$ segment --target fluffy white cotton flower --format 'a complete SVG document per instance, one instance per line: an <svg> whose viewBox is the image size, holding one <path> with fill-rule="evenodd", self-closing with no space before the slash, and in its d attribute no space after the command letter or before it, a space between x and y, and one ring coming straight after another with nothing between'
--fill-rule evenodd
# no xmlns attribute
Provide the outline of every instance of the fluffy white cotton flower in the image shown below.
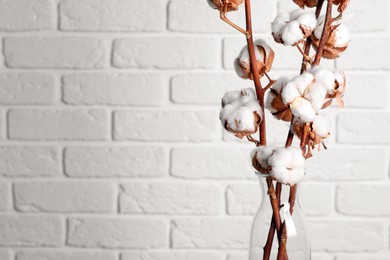
<svg viewBox="0 0 390 260"><path fill-rule="evenodd" d="M270 110L270 111L273 115L274 116L280 120L287 121L291 121L292 115L291 110L285 104L283 101L282 96L282 92L285 87L285 85L289 82L290 78L286 77L279 77L268 93L265 103L265 107Z"/></svg>
<svg viewBox="0 0 390 260"><path fill-rule="evenodd" d="M274 58L274 53L270 46L269 46L265 40L259 39L254 42L256 48L254 48L256 60L258 71L259 76L262 77L265 73L269 72L272 66ZM241 51L238 58L235 60L234 65L235 70L238 76L245 79L253 79L253 74L251 70L250 61L250 56L247 45Z"/></svg>
<svg viewBox="0 0 390 260"><path fill-rule="evenodd" d="M305 122L309 122L313 121L316 115L316 112L313 107L310 101L301 97L296 98L291 104L290 102L290 108L293 115L298 118Z"/></svg>
<svg viewBox="0 0 390 260"><path fill-rule="evenodd" d="M340 84L344 86L345 78L342 72L338 72L337 76L334 72L325 69L315 68L295 77L284 86L281 92L284 104L290 108L293 115L297 118L305 122L312 122L318 112L328 106L334 97L341 98L337 91L338 85L337 78L340 82Z"/></svg>
<svg viewBox="0 0 390 260"><path fill-rule="evenodd" d="M329 124L325 117L321 115L318 115L314 120L312 126L313 131L316 135L322 139L327 138L329 135Z"/></svg>
<svg viewBox="0 0 390 260"><path fill-rule="evenodd" d="M332 20L331 23L331 31L326 43L324 49L323 57L329 59L334 59L339 57L341 53L345 51L347 48L351 39L351 34L348 27L338 21ZM325 20L325 16L320 16L316 27L311 37L313 41L313 46L316 50L320 43L320 39L323 31Z"/></svg>
<svg viewBox="0 0 390 260"><path fill-rule="evenodd" d="M293 46L302 40L308 37L315 28L317 24L317 21L314 13L301 9L297 9L290 12L283 12L277 15L271 25L272 33L275 41L282 44L287 45Z"/></svg>
<svg viewBox="0 0 390 260"><path fill-rule="evenodd" d="M216 9L220 9L222 4L222 9L228 11L226 12L232 11L236 11L239 7L244 1L245 0L226 0L223 2L220 0L207 0L207 1L212 8Z"/></svg>
<svg viewBox="0 0 390 260"><path fill-rule="evenodd" d="M221 122L225 129L235 134L237 137L242 138L248 135L253 134L258 131L258 126L262 119L262 111L260 106L256 98L254 90L250 88L246 89L242 89L241 91L237 91L227 92L224 96L222 100L222 107L220 113L220 118Z"/></svg>
<svg viewBox="0 0 390 260"><path fill-rule="evenodd" d="M332 71L325 69L319 68L315 68L310 71L314 76L315 79L317 83L322 84L322 86L326 89L327 93L332 94L334 91L336 75Z"/></svg>
<svg viewBox="0 0 390 260"><path fill-rule="evenodd" d="M274 150L274 151L268 160L268 164L270 168L270 174L273 178L279 182L293 186L301 181L305 174L304 162L305 162L301 149L292 147L284 148L286 147L281 147Z"/></svg>
<svg viewBox="0 0 390 260"><path fill-rule="evenodd" d="M268 173L269 169L268 159L272 154L276 148L277 147L269 146L259 146L251 152L252 163L255 168L259 171L263 173Z"/></svg>

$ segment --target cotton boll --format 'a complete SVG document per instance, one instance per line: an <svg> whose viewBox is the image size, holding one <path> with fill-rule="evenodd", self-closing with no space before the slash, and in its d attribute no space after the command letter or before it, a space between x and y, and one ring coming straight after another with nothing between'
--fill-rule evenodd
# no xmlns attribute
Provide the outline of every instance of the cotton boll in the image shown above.
<svg viewBox="0 0 390 260"><path fill-rule="evenodd" d="M340 24L335 30L335 41L334 45L336 48L339 47L343 47L349 44L349 43L351 39L351 35L350 31L347 26L343 25L345 24Z"/></svg>
<svg viewBox="0 0 390 260"><path fill-rule="evenodd" d="M305 26L310 29L310 31L314 30L315 29L317 24L317 20L314 14L312 13L304 13L300 15L297 20L302 26ZM301 8L300 10L302 10Z"/></svg>
<svg viewBox="0 0 390 260"><path fill-rule="evenodd" d="M227 122L230 128L235 131L253 131L255 130L254 119L254 112L249 109L245 107L240 107L240 108L232 113Z"/></svg>
<svg viewBox="0 0 390 260"><path fill-rule="evenodd" d="M290 10L289 16L290 14L290 21L299 19L300 16L304 14L305 14L305 10L301 9L295 9L291 11Z"/></svg>
<svg viewBox="0 0 390 260"><path fill-rule="evenodd" d="M299 182L300 182L303 177L305 173L304 168L304 159L301 150L297 148L288 147L290 148L281 147L276 149L273 154L269 158L268 163L271 168L270 174L273 178L282 183L290 185L294 185Z"/></svg>
<svg viewBox="0 0 390 260"><path fill-rule="evenodd" d="M247 88L243 89L240 91L242 96L249 96L253 99L256 99L256 94L254 89L252 88Z"/></svg>
<svg viewBox="0 0 390 260"><path fill-rule="evenodd" d="M304 36L300 27L300 25L298 21L293 21L289 23L282 29L281 33L283 42L284 45L291 46L295 44L304 38Z"/></svg>
<svg viewBox="0 0 390 260"><path fill-rule="evenodd" d="M276 16L274 20L271 24L271 28L272 32L277 32L281 30L285 25L287 23L290 21L290 16L289 12L282 12Z"/></svg>
<svg viewBox="0 0 390 260"><path fill-rule="evenodd" d="M311 85L305 96L309 101L310 99L311 104L315 111L317 111L321 110L325 102L327 92L323 85L318 83L315 83Z"/></svg>
<svg viewBox="0 0 390 260"><path fill-rule="evenodd" d="M304 122L312 122L316 116L316 112L313 107L310 101L300 97L295 100L294 101L294 102L290 104L290 108L294 116L299 118Z"/></svg>
<svg viewBox="0 0 390 260"><path fill-rule="evenodd" d="M305 168L303 167L297 167L290 170L290 171L287 182L289 185L294 186L296 184L297 184L302 181L302 180L305 175Z"/></svg>
<svg viewBox="0 0 390 260"><path fill-rule="evenodd" d="M293 46L310 35L312 31L315 27L317 22L314 14L302 9L297 9L287 13L285 12L278 15L272 23L271 25L272 33L274 39L277 43L281 43L285 45Z"/></svg>
<svg viewBox="0 0 390 260"><path fill-rule="evenodd" d="M241 95L241 91L237 90L238 91L233 91L227 92L225 93L222 99L222 105L224 108L224 106L233 102L239 99Z"/></svg>
<svg viewBox="0 0 390 260"><path fill-rule="evenodd" d="M251 158L254 158L260 165L262 169L266 170L270 167L268 163L268 160L269 158L273 153L275 149L275 147L271 146L261 146L252 151L251 156Z"/></svg>
<svg viewBox="0 0 390 260"><path fill-rule="evenodd" d="M293 80L296 84L297 88L301 95L305 95L304 94L306 90L312 83L314 79L314 77L311 73L305 72L304 73L294 78Z"/></svg>
<svg viewBox="0 0 390 260"><path fill-rule="evenodd" d="M314 133L322 139L327 138L329 135L329 125L328 121L323 117L324 116L318 115L313 122L312 126L313 130Z"/></svg>
<svg viewBox="0 0 390 260"><path fill-rule="evenodd" d="M221 122L225 129L235 134L237 137L242 138L249 135L254 133L258 130L258 126L262 119L263 115L261 107L256 99L254 89L249 88L238 91L227 92L224 96L222 103L222 107L220 113L220 118Z"/></svg>
<svg viewBox="0 0 390 260"><path fill-rule="evenodd" d="M283 102L287 105L294 101L297 98L301 96L297 88L296 82L292 81L291 81L287 83L283 89L282 94Z"/></svg>
<svg viewBox="0 0 390 260"><path fill-rule="evenodd" d="M272 87L276 92L280 94L282 91L284 86L287 84L290 79L291 78L284 76L282 76L278 78L276 82Z"/></svg>
<svg viewBox="0 0 390 260"><path fill-rule="evenodd" d="M269 157L268 163L271 167L280 168L286 168L289 166L290 166L292 160L292 156L290 152L284 147L278 147L280 148L276 148L272 155L272 156Z"/></svg>
<svg viewBox="0 0 390 260"><path fill-rule="evenodd" d="M332 71L324 69L315 69L311 72L314 74L315 81L320 84L322 84L325 89L326 89L327 93L331 94L334 92L335 82L335 75Z"/></svg>
<svg viewBox="0 0 390 260"><path fill-rule="evenodd" d="M300 148L292 147L288 147L287 149L290 153L292 157L292 161L291 166L296 167L303 167L305 162L305 160L303 156L302 155L302 150Z"/></svg>
<svg viewBox="0 0 390 260"><path fill-rule="evenodd" d="M344 72L340 70L334 70L335 80L338 86L337 87L337 92L341 94L343 94L345 92L346 86L347 88L348 82L346 76Z"/></svg>
<svg viewBox="0 0 390 260"><path fill-rule="evenodd" d="M290 170L289 170L285 167L281 167L275 166L271 168L270 175L276 180L281 183L288 185L289 184L290 176Z"/></svg>

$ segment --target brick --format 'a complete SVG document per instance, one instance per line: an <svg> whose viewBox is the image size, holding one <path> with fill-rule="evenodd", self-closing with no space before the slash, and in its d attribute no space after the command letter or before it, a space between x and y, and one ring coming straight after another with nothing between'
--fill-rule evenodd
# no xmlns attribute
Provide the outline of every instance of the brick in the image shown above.
<svg viewBox="0 0 390 260"><path fill-rule="evenodd" d="M24 251L22 252L18 252L16 256L16 260L43 260L41 259L50 260L114 260L117 258L113 252L76 252L54 251Z"/></svg>
<svg viewBox="0 0 390 260"><path fill-rule="evenodd" d="M352 185L348 184L338 185L337 192L337 210L341 213L349 215L367 216L371 216L375 217L380 216L390 216L390 206L388 202L388 198L390 197L390 185L384 184L356 184Z"/></svg>
<svg viewBox="0 0 390 260"><path fill-rule="evenodd" d="M172 141L191 142L212 141L218 138L219 131L218 115L215 111L203 110L194 111L186 110L184 111L152 110L123 110L114 112L114 140L161 141Z"/></svg>
<svg viewBox="0 0 390 260"><path fill-rule="evenodd" d="M50 104L54 102L55 96L55 81L53 75L49 74L41 73L1 73L0 76L0 103L3 104L15 105L24 104Z"/></svg>
<svg viewBox="0 0 390 260"><path fill-rule="evenodd" d="M4 48L5 62L8 67L15 68L42 68L65 69L87 69L104 68L108 63L109 46L104 39L98 38L76 37L9 37L4 39Z"/></svg>
<svg viewBox="0 0 390 260"><path fill-rule="evenodd" d="M222 199L222 189L215 185L176 183L152 183L146 184L138 183L122 184L119 198L120 212L123 213L130 213L135 214L139 213L150 214L180 214L203 215L210 215L219 213L223 204Z"/></svg>
<svg viewBox="0 0 390 260"><path fill-rule="evenodd" d="M249 255L247 252L237 252L233 253L230 253L227 258L227 260L239 260L248 259Z"/></svg>
<svg viewBox="0 0 390 260"><path fill-rule="evenodd" d="M35 146L0 146L0 175L8 177L17 177L21 176L23 177L54 176L60 174L61 156L58 147L42 146L41 147Z"/></svg>
<svg viewBox="0 0 390 260"><path fill-rule="evenodd" d="M359 72L359 74L351 73L346 72L346 74L350 82L344 98L345 106L349 108L381 108L385 107L388 102L387 99L387 93L388 77L384 74L370 73L368 74Z"/></svg>
<svg viewBox="0 0 390 260"><path fill-rule="evenodd" d="M124 248L147 249L166 247L168 243L168 226L165 221L157 220L118 218L70 218L68 221L68 227L67 244L74 247L93 248Z"/></svg>
<svg viewBox="0 0 390 260"><path fill-rule="evenodd" d="M312 258L310 259L315 260L334 260L334 256L329 254L323 253L312 253Z"/></svg>
<svg viewBox="0 0 390 260"><path fill-rule="evenodd" d="M386 260L390 259L390 255L388 254L386 255L385 253L369 254L365 254L359 253L361 254L346 254L338 255L336 258L336 260L364 260L368 259L373 260Z"/></svg>
<svg viewBox="0 0 390 260"><path fill-rule="evenodd" d="M62 225L60 217L54 216L20 216L2 215L0 219L0 229L2 230L2 234L0 238L0 246L6 246L17 247L21 246L26 247L56 247L60 246L62 238Z"/></svg>
<svg viewBox="0 0 390 260"><path fill-rule="evenodd" d="M12 196L11 194L11 190L10 186L7 182L1 181L0 184L0 211L4 211L8 209L10 204L9 201L11 201ZM1 260L1 256L0 259Z"/></svg>
<svg viewBox="0 0 390 260"><path fill-rule="evenodd" d="M300 190L299 199L303 208L305 214L308 215L320 216L329 215L332 210L333 206L334 195L334 191L333 186L326 184L309 183L305 182L301 185Z"/></svg>
<svg viewBox="0 0 390 260"><path fill-rule="evenodd" d="M338 142L342 143L359 144L390 144L390 133L388 130L390 127L390 113L384 112L361 112L357 113L343 113L338 116L338 121L337 138Z"/></svg>
<svg viewBox="0 0 390 260"><path fill-rule="evenodd" d="M217 147L184 147L182 148L175 148L172 153L171 172L172 175L177 177L193 179L194 178L227 179L239 179L256 178L254 174L254 170L250 162L250 149L240 149Z"/></svg>
<svg viewBox="0 0 390 260"><path fill-rule="evenodd" d="M210 219L185 219L175 220L172 222L171 239L172 247L181 249L188 248L205 248L212 249L210 248L227 249L247 249L249 244L249 240L252 220L248 219L231 219L214 218Z"/></svg>
<svg viewBox="0 0 390 260"><path fill-rule="evenodd" d="M357 147L355 148L333 148L317 153L315 157L307 161L306 168L306 172L307 174L305 178L312 180L333 181L345 180L345 181L368 180L375 180L384 178L387 171L387 158L386 151L381 148L370 148L364 147L364 149Z"/></svg>
<svg viewBox="0 0 390 260"><path fill-rule="evenodd" d="M378 251L383 248L384 231L383 224L378 221L368 221L346 220L318 220L316 221L312 221L309 226L311 239L312 249L314 251L341 252L359 252Z"/></svg>
<svg viewBox="0 0 390 260"><path fill-rule="evenodd" d="M161 75L159 74L84 74L68 75L63 78L63 99L67 104L78 105L139 105L154 106L164 104L168 94Z"/></svg>
<svg viewBox="0 0 390 260"><path fill-rule="evenodd" d="M0 260L11 260L11 256L9 252L10 251L5 250L1 250L0 253Z"/></svg>
<svg viewBox="0 0 390 260"><path fill-rule="evenodd" d="M272 68L274 70L285 69L292 70L296 71L295 75L298 75L301 65L302 56L297 49L290 46L285 46L281 44L276 43L271 37L261 37L266 40L275 53L275 56ZM234 69L234 62L237 58L243 47L246 46L246 42L245 38L232 37L224 38L223 45L223 62L224 68L229 69ZM331 60L323 60L321 64L328 68L334 67L334 62Z"/></svg>
<svg viewBox="0 0 390 260"><path fill-rule="evenodd" d="M1 8L0 11L0 31L10 32L23 31L35 31L49 29L55 29L55 5L52 1L48 0L32 0L28 1L20 0L15 0L9 1L5 0L1 0L0 3Z"/></svg>
<svg viewBox="0 0 390 260"><path fill-rule="evenodd" d="M390 54L390 50L386 47L390 45L390 38L376 37L370 37L368 38L353 38L349 46L344 55L337 60L337 66L346 70L378 70L383 69L388 70L390 69L390 65L387 58ZM371 59L368 57L375 57L375 59Z"/></svg>
<svg viewBox="0 0 390 260"><path fill-rule="evenodd" d="M40 109L11 109L8 114L8 121L9 125L8 134L10 139L23 140L106 140L109 135L109 120L106 110L98 109L83 110L79 109L75 110L65 109L50 109L46 110Z"/></svg>
<svg viewBox="0 0 390 260"><path fill-rule="evenodd" d="M14 184L14 195L15 207L18 211L25 212L110 212L114 212L116 209L116 190L113 183L101 182L63 182L52 182L43 181L41 182L18 182Z"/></svg>
<svg viewBox="0 0 390 260"><path fill-rule="evenodd" d="M136 38L118 39L114 42L113 53L113 64L115 67L138 68L178 69L193 69L197 68L204 69L214 68L219 61L218 54L218 43L216 39L204 37L178 38Z"/></svg>
<svg viewBox="0 0 390 260"><path fill-rule="evenodd" d="M225 255L218 252L190 252L192 251L186 252L164 251L157 251L155 252L126 252L121 255L121 260L176 260L180 259L191 260L200 260L198 259L207 260L225 260Z"/></svg>
<svg viewBox="0 0 390 260"><path fill-rule="evenodd" d="M60 29L67 31L112 31L135 32L155 32L164 30L165 20L165 2L157 0L129 1L113 0L68 0L60 3Z"/></svg>
<svg viewBox="0 0 390 260"><path fill-rule="evenodd" d="M148 147L135 146L133 147L68 147L65 151L65 173L71 177L156 177L165 175L168 171L169 157L169 151L163 147L152 146Z"/></svg>
<svg viewBox="0 0 390 260"><path fill-rule="evenodd" d="M169 11L169 29L173 31L182 32L218 33L237 33L237 31L220 19L219 11L212 8L204 1L192 0L186 1L174 0L169 3L168 13ZM261 1L253 1L252 5L252 9L257 11L253 18L253 28L254 32L269 32L270 28L269 23L275 16L275 8L272 1L265 0ZM243 4L238 12L230 12L228 16L230 20L234 21L244 27L245 15L244 7Z"/></svg>
<svg viewBox="0 0 390 260"><path fill-rule="evenodd" d="M345 19L345 23L352 32L369 32L367 33L375 32L384 31L388 28L388 24L381 19L371 19L377 17L386 17L388 14L388 1L382 0L370 1L370 8L367 8L367 0L357 0L348 6L346 13L346 16L350 15L352 17L349 19Z"/></svg>
<svg viewBox="0 0 390 260"><path fill-rule="evenodd" d="M263 193L261 189L261 184L257 184L236 184L228 186L226 193L227 203L227 210L229 214L234 215L254 215L257 211L259 209L260 203L263 199Z"/></svg>
<svg viewBox="0 0 390 260"><path fill-rule="evenodd" d="M243 88L253 88L253 82L249 80L244 80L238 77L235 73L230 72L228 73L202 73L178 75L173 77L171 81L171 87L172 99L175 103L198 104L207 104L220 105L222 98L226 91L231 91Z"/></svg>

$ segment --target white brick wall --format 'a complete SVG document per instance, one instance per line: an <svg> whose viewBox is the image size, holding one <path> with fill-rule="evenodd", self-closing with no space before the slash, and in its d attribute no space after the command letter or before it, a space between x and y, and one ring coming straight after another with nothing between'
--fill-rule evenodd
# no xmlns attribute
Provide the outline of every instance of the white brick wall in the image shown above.
<svg viewBox="0 0 390 260"><path fill-rule="evenodd" d="M206 0L0 0L0 185L0 260L246 260L252 219L262 199L260 187L251 167L248 154L252 146L235 139L223 132L218 121L219 101L225 91L252 86L251 82L238 79L233 71L233 60L245 43L245 39L219 20L219 14L207 5ZM314 260L390 260L390 180L389 176L390 114L390 50L390 5L388 0L353 0L344 18L354 33L350 48L339 61L323 61L324 66L346 69L351 83L345 99L346 107L341 110L331 107L329 112L332 134L327 143L329 149L316 154L308 163L306 179L301 191L301 201L308 215ZM269 24L278 11L294 7L291 0L253 0L255 35L271 39ZM272 44L276 54L272 76L297 74L301 59L295 49ZM267 114L270 142L283 144L287 131L287 125L274 120ZM243 12L230 15L231 19L243 25Z"/></svg>

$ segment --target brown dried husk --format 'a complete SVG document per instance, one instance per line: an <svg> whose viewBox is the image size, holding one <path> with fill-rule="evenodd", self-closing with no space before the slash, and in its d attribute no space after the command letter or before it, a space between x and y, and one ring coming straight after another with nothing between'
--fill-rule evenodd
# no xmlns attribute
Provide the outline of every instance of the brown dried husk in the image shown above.
<svg viewBox="0 0 390 260"><path fill-rule="evenodd" d="M257 152L256 152L253 157L252 160L252 166L257 170L262 173L267 174L269 174L270 169L264 169L258 161L257 158Z"/></svg>
<svg viewBox="0 0 390 260"><path fill-rule="evenodd" d="M272 108L277 111L272 113L274 116L280 120L290 122L292 118L292 113L290 109L284 103L282 97L282 95L277 93L275 90L271 89L269 94L273 96L274 97L270 105L271 105Z"/></svg>
<svg viewBox="0 0 390 260"><path fill-rule="evenodd" d="M257 60L257 66L259 70L259 77L263 77L265 73L269 72L271 70L274 58L274 52L271 48L269 55L268 56L263 46L257 45L256 46L257 48L260 53L260 54L263 59L261 60ZM239 66L242 73L242 78L246 79L250 79L253 80L253 75L250 67L250 63L248 62L243 62L237 61L239 62Z"/></svg>
<svg viewBox="0 0 390 260"><path fill-rule="evenodd" d="M293 2L297 4L300 8L308 7L311 8L317 6L318 1L316 0L293 0ZM350 0L333 0L333 4L335 5L339 5L338 8L338 12L343 13L349 4Z"/></svg>
<svg viewBox="0 0 390 260"><path fill-rule="evenodd" d="M334 0L334 2L332 2L336 5L339 5L338 10L338 12L343 13L349 4L350 0Z"/></svg>
<svg viewBox="0 0 390 260"><path fill-rule="evenodd" d="M346 45L342 46L335 46L336 38L336 30L338 26L332 26L330 35L324 47L323 58L330 59L335 59L339 57L340 57L341 53L345 51L348 46L348 42ZM313 33L310 37L311 37L313 44L313 48L317 51L319 47L320 41L320 40L315 37Z"/></svg>
<svg viewBox="0 0 390 260"><path fill-rule="evenodd" d="M326 137L322 138L316 134L313 130L313 123L310 123L310 124L305 143L304 145L308 147L307 157L311 157L311 149L314 149L317 144L318 146L318 150L320 150L320 144L323 144L325 148L326 149L325 145L324 145L323 140L327 138ZM298 123L294 123L293 128L293 129L294 132L301 141L303 133L304 127L304 125Z"/></svg>
<svg viewBox="0 0 390 260"><path fill-rule="evenodd" d="M306 6L307 7L314 7L316 6L318 1L316 0L292 0L301 8L302 8Z"/></svg>
<svg viewBox="0 0 390 260"><path fill-rule="evenodd" d="M221 7L225 7L227 12L234 11L238 10L239 6L245 1L243 0L208 0L211 1L219 10Z"/></svg>
<svg viewBox="0 0 390 260"><path fill-rule="evenodd" d="M237 137L241 139L245 137L256 133L258 130L259 125L262 119L260 115L256 112L252 112L254 113L254 130L252 131L246 130L248 131L237 131L233 129L229 125L227 121L226 122L224 126L224 128L228 131L232 133ZM235 123L238 125L238 122Z"/></svg>

